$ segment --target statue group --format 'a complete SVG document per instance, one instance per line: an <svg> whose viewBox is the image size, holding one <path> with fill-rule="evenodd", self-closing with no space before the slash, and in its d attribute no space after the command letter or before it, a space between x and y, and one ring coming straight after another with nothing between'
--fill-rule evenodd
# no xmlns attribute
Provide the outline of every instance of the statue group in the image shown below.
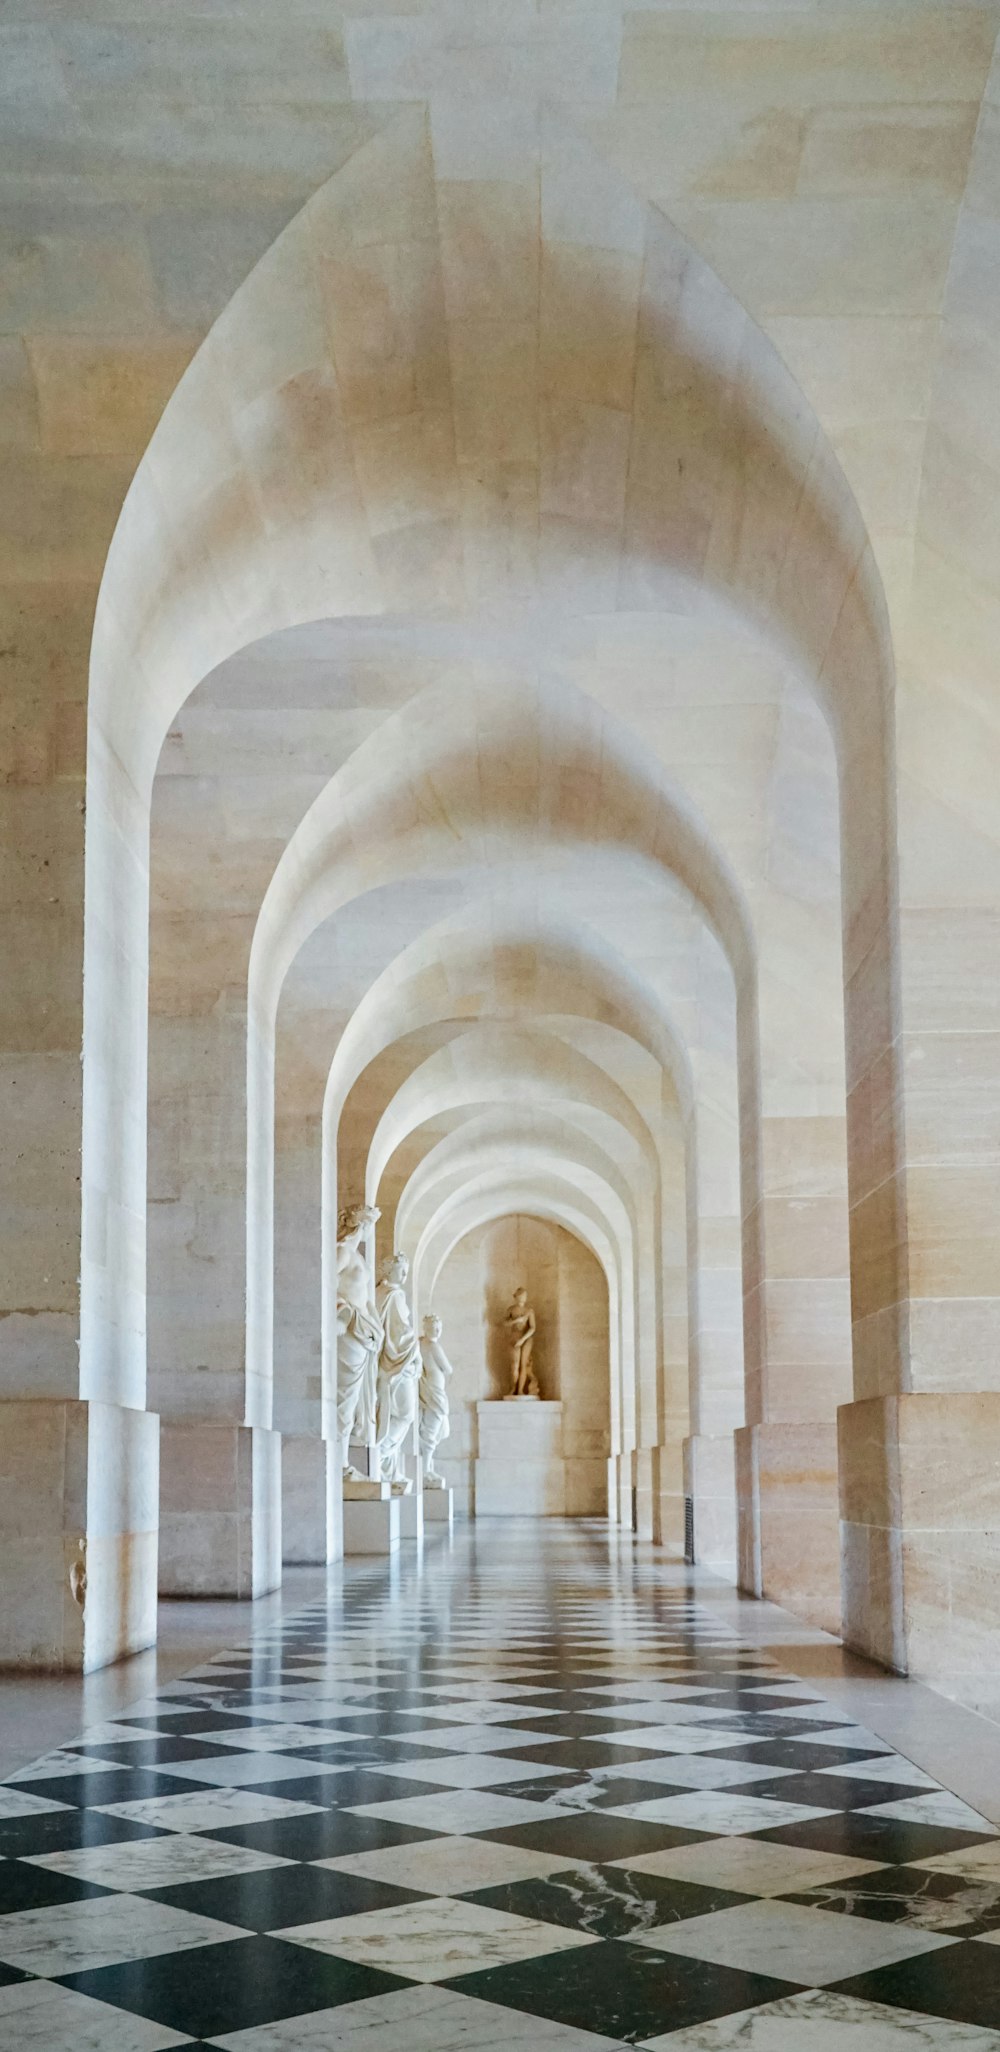
<svg viewBox="0 0 1000 2052"><path fill-rule="evenodd" d="M345 1481L389 1483L393 1494L408 1494L413 1487L404 1465L407 1448L412 1446L419 1408L419 1441L426 1486L443 1489L447 1485L434 1469L434 1452L450 1430L447 1382L453 1371L441 1345L441 1321L432 1315L424 1319L422 1338L417 1336L406 1292L409 1268L406 1256L396 1251L382 1263L374 1295L362 1243L381 1215L375 1206L354 1205L339 1213L337 1243L337 1427L343 1451ZM351 1443L374 1444L374 1474L365 1477L349 1461Z"/></svg>

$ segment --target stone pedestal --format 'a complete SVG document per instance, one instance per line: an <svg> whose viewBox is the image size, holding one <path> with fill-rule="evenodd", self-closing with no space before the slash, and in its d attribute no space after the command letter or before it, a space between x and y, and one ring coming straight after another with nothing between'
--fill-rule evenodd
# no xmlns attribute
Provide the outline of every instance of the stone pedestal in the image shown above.
<svg viewBox="0 0 1000 2052"><path fill-rule="evenodd" d="M425 1488L423 1496L423 1513L425 1526L430 1525L434 1531L452 1531L454 1522L454 1491L450 1486L443 1489L435 1489Z"/></svg>
<svg viewBox="0 0 1000 2052"><path fill-rule="evenodd" d="M1000 1653L1000 1392L946 1394L915 1393L855 1402L838 1411L843 1585L843 1633L848 1645L891 1668L940 1683L965 1702L996 1712Z"/></svg>
<svg viewBox="0 0 1000 2052"><path fill-rule="evenodd" d="M338 1443L315 1436L283 1434L281 1444L282 1502L282 1551L285 1564L329 1564L341 1558L343 1550L341 1467Z"/></svg>
<svg viewBox="0 0 1000 2052"><path fill-rule="evenodd" d="M67 1399L11 1400L0 1401L0 1666L88 1672L156 1643L159 1420L155 1414L121 1406Z"/></svg>
<svg viewBox="0 0 1000 2052"><path fill-rule="evenodd" d="M613 1524L618 1524L620 1520L619 1459L617 1455L610 1455L607 1465L607 1484L608 1520Z"/></svg>
<svg viewBox="0 0 1000 2052"><path fill-rule="evenodd" d="M161 1437L160 1488L160 1593L170 1596L248 1598L263 1595L281 1585L281 1435L270 1430L215 1420L163 1423Z"/></svg>
<svg viewBox="0 0 1000 2052"><path fill-rule="evenodd" d="M737 1508L738 1585L751 1594L768 1597L807 1621L835 1634L840 1631L840 1594L836 1423L806 1421L761 1424L738 1429L734 1435Z"/></svg>
<svg viewBox="0 0 1000 2052"><path fill-rule="evenodd" d="M563 1516L566 1508L566 1484L562 1437L562 1404L558 1401L516 1399L501 1402L487 1401L477 1403L479 1455L475 1463L475 1515Z"/></svg>
<svg viewBox="0 0 1000 2052"><path fill-rule="evenodd" d="M345 1481L343 1485L343 1539L345 1556L360 1555L392 1555L398 1550L400 1542L400 1504L403 1499L392 1496L389 1483L374 1481L364 1482Z"/></svg>
<svg viewBox="0 0 1000 2052"><path fill-rule="evenodd" d="M399 1527L401 1540L422 1540L424 1532L425 1506L423 1490L416 1480L410 1495L398 1497L399 1509Z"/></svg>
<svg viewBox="0 0 1000 2052"><path fill-rule="evenodd" d="M639 1448L633 1455L635 1530L640 1539L652 1542L655 1536L658 1519L654 1473L655 1457L653 1448Z"/></svg>
<svg viewBox="0 0 1000 2052"><path fill-rule="evenodd" d="M696 1435L684 1440L684 1494L691 1499L693 1509L695 1562L735 1581L737 1554L735 1454L733 1433L718 1436Z"/></svg>

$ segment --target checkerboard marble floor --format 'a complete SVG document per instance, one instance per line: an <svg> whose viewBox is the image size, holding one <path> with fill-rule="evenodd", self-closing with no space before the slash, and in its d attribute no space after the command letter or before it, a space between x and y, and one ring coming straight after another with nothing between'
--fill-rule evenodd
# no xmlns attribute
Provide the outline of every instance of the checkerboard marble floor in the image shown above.
<svg viewBox="0 0 1000 2052"><path fill-rule="evenodd" d="M680 2052L981 2052L1000 2047L1000 1837L990 1823L729 1631L647 1556L643 1566L597 1526L492 1523L393 1568L372 1568L60 1750L0 1785L0 2047L3 2052L150 2052L195 2044L258 2052L603 2052L634 2045Z"/></svg>

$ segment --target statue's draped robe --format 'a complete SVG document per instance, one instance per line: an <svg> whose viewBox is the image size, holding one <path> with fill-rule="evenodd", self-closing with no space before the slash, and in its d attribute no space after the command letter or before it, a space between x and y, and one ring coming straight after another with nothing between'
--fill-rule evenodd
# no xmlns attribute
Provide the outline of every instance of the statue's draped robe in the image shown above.
<svg viewBox="0 0 1000 2052"><path fill-rule="evenodd" d="M350 1438L363 1443L370 1439L375 1420L375 1369L382 1338L381 1325L367 1306L363 1307L337 1294L337 1416L339 1437L346 1444Z"/></svg>
<svg viewBox="0 0 1000 2052"><path fill-rule="evenodd" d="M422 1366L419 1344L403 1285L386 1282L379 1284L375 1302L384 1328L378 1368L376 1436L383 1473L391 1478L399 1473L404 1440L416 1414L417 1388Z"/></svg>
<svg viewBox="0 0 1000 2052"><path fill-rule="evenodd" d="M419 1388L420 1416L420 1443L425 1462L432 1461L435 1449L450 1434L450 1412L447 1383L451 1369L439 1341L424 1338L420 1343L423 1367Z"/></svg>

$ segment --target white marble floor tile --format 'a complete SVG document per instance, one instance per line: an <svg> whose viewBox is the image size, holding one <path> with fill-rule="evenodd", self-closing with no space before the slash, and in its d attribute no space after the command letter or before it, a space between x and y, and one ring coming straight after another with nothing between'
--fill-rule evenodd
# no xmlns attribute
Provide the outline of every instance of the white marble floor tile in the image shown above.
<svg viewBox="0 0 1000 2052"><path fill-rule="evenodd" d="M899 1923L888 1923L765 1899L635 1934L634 1941L656 1951L678 1954L810 1986L823 1986L950 1945L954 1939Z"/></svg>
<svg viewBox="0 0 1000 2052"><path fill-rule="evenodd" d="M299 1750L292 1756L256 1751L243 1750L234 1754L197 1760L170 1762L168 1770L171 1776L221 1787L253 1787L264 1783L283 1782L293 1784L295 1780L335 1773L328 1764L312 1760Z"/></svg>
<svg viewBox="0 0 1000 2052"><path fill-rule="evenodd" d="M462 1682L460 1690L456 1688L454 1692L458 1701L473 1703L480 1697L486 1703L497 1702L517 1704L520 1699L528 1697L533 1699L559 1692L548 1687L533 1687L527 1683L498 1679L502 1670L497 1670L497 1676L487 1681ZM428 1689L428 1708L432 1707L430 1697L446 1698L450 1691L442 1688Z"/></svg>
<svg viewBox="0 0 1000 2052"><path fill-rule="evenodd" d="M434 1985L413 1983L408 1989L211 2040L223 2052L509 2052L627 2052L616 2040L494 2005Z"/></svg>
<svg viewBox="0 0 1000 2052"><path fill-rule="evenodd" d="M609 1809L608 1813L638 1820L677 1826L686 1829L735 1835L760 1831L831 1814L827 1809L742 1794L738 1791L703 1790Z"/></svg>
<svg viewBox="0 0 1000 2052"><path fill-rule="evenodd" d="M669 1878L764 1897L804 1892L815 1887L831 1885L874 1870L884 1863L739 1837L724 1837L615 1860L611 1864Z"/></svg>
<svg viewBox="0 0 1000 2052"><path fill-rule="evenodd" d="M581 1712L589 1718L614 1720L629 1718L635 1720L648 1714L650 1722L666 1727L676 1726L711 1729L723 1725L732 1726L734 1717L733 1710L712 1709L705 1706L663 1701L643 1697L623 1703L588 1707ZM731 1735L728 1743L734 1743Z"/></svg>
<svg viewBox="0 0 1000 2052"><path fill-rule="evenodd" d="M595 1724L594 1738L602 1743L648 1748L658 1753L708 1753L754 1743L752 1736L744 1733L709 1731L699 1727L665 1726L656 1724L628 1730L602 1729ZM765 1743L763 1735L759 1742Z"/></svg>
<svg viewBox="0 0 1000 2052"><path fill-rule="evenodd" d="M420 1982L431 1982L596 1942L589 1934L447 1897L434 1897L422 1902L284 1929L275 1935L319 1951L383 1969Z"/></svg>
<svg viewBox="0 0 1000 2052"><path fill-rule="evenodd" d="M210 1742L234 1749L265 1753L269 1753L275 1748L305 1749L335 1744L350 1744L359 1742L359 1734L353 1730L347 1731L297 1723L284 1724L268 1722L263 1729L227 1730L216 1735L208 1734ZM169 1771L175 1772L172 1764Z"/></svg>
<svg viewBox="0 0 1000 2052"><path fill-rule="evenodd" d="M603 1777L626 1772L640 1780L661 1781L692 1789L724 1789L752 1782L778 1780L793 1770L762 1763L755 1765L747 1761L735 1761L720 1757L717 1753L703 1750L693 1754L677 1754L659 1759L631 1762L627 1770L603 1768L599 1771Z"/></svg>
<svg viewBox="0 0 1000 2052"><path fill-rule="evenodd" d="M592 1693L617 1701L635 1700L652 1703L684 1701L690 1698L700 1699L722 1691L722 1685L709 1683L659 1682L648 1678L631 1682L599 1683ZM710 1702L703 1707L712 1707Z"/></svg>
<svg viewBox="0 0 1000 2052"><path fill-rule="evenodd" d="M106 1722L88 1726L85 1733L80 1733L67 1741L68 1745L88 1746L107 1745L118 1743L133 1743L140 1740L146 1740L152 1735L148 1729L121 1722Z"/></svg>
<svg viewBox="0 0 1000 2052"><path fill-rule="evenodd" d="M869 1778L888 1783L896 1783L935 1791L941 1786L932 1777L901 1756L886 1754L877 1756L870 1764L863 1761L845 1762L815 1770L826 1776L850 1779Z"/></svg>
<svg viewBox="0 0 1000 2052"><path fill-rule="evenodd" d="M66 1809L72 1807L64 1803L9 1786L0 1786L0 1820L12 1820L33 1815L40 1815Z"/></svg>
<svg viewBox="0 0 1000 2052"><path fill-rule="evenodd" d="M810 1701L799 1701L783 1706L777 1706L769 1714L779 1718L809 1721L815 1720L828 1725L836 1715L835 1708L827 1702L814 1699Z"/></svg>
<svg viewBox="0 0 1000 2052"><path fill-rule="evenodd" d="M130 1894L87 1898L46 1908L25 1910L0 1916L0 1960L23 1971L51 1978L147 1957L174 1953L244 1935L235 1927Z"/></svg>
<svg viewBox="0 0 1000 2052"><path fill-rule="evenodd" d="M199 1832L315 1813L321 1806L227 1787L216 1790L199 1788L190 1793L148 1798L99 1807L108 1815L119 1816L157 1828L180 1832Z"/></svg>
<svg viewBox="0 0 1000 2052"><path fill-rule="evenodd" d="M868 2002L819 1989L693 2028L643 2041L645 2052L997 2052L997 2032Z"/></svg>
<svg viewBox="0 0 1000 2052"><path fill-rule="evenodd" d="M474 1788L443 1791L437 1794L359 1806L345 1813L402 1823L450 1835L472 1833L539 1821L553 1813L547 1805Z"/></svg>
<svg viewBox="0 0 1000 2052"><path fill-rule="evenodd" d="M852 1749L873 1754L891 1754L892 1748L864 1728L853 1726L839 1726L834 1728L810 1731L808 1735L808 1744Z"/></svg>
<svg viewBox="0 0 1000 2052"><path fill-rule="evenodd" d="M291 1864L285 1858L183 1832L167 1837L125 1841L31 1856L30 1864L124 1893L163 1888L193 1881L216 1879Z"/></svg>
<svg viewBox="0 0 1000 2052"><path fill-rule="evenodd" d="M63 1751L57 1751L41 1758L9 1778L13 1786L22 1782L57 1781L61 1776L98 1774L116 1770L117 1762L103 1759L93 1759L86 1755ZM98 1743L91 1737L90 1743Z"/></svg>
<svg viewBox="0 0 1000 2052"><path fill-rule="evenodd" d="M463 1752L489 1754L536 1744L551 1743L554 1735L533 1732L523 1726L507 1731L492 1725L459 1725L395 1735L403 1738L407 1746L420 1746L429 1752L440 1751L448 1755ZM433 1779L428 1761L424 1778Z"/></svg>
<svg viewBox="0 0 1000 2052"><path fill-rule="evenodd" d="M393 1779L440 1783L458 1788L487 1788L501 1785L505 1782L518 1783L526 1781L551 1779L559 1770L555 1764L544 1766L480 1752L470 1752L446 1756L430 1754L415 1761L383 1763L380 1771Z"/></svg>
<svg viewBox="0 0 1000 2052"><path fill-rule="evenodd" d="M34 1980L0 1988L0 2044L12 2052L164 2052L190 2042L185 2035L48 1981Z"/></svg>
<svg viewBox="0 0 1000 2052"><path fill-rule="evenodd" d="M427 1840L365 1853L345 1855L315 1862L320 1866L431 1894L458 1895L528 1879L541 1878L567 1867L566 1853L546 1854L511 1844L455 1836Z"/></svg>
<svg viewBox="0 0 1000 2052"><path fill-rule="evenodd" d="M995 1841L958 1849L951 1852L938 1854L910 1863L916 1867L977 1880L993 1882L1000 1887L1000 1842Z"/></svg>
<svg viewBox="0 0 1000 2052"><path fill-rule="evenodd" d="M948 1791L939 1788L932 1793L873 1806L866 1814L978 1833L984 1835L997 1835L997 1827Z"/></svg>

